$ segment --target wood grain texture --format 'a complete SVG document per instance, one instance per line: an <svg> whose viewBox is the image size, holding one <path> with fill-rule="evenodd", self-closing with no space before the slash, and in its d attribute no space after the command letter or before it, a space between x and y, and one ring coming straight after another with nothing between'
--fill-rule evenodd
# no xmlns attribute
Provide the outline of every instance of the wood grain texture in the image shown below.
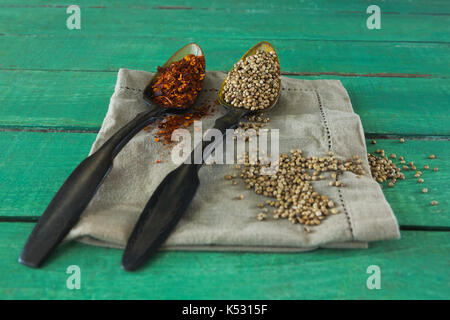
<svg viewBox="0 0 450 320"><path fill-rule="evenodd" d="M346 3L333 4L329 0L320 7L312 2L305 6L300 2L290 2L289 6L283 6L274 8L274 4L263 3L258 9L253 9L253 2L246 2L240 8L222 4L212 8L207 1L198 2L193 5L182 5L187 10L166 10L157 6L128 5L115 6L117 2L94 7L92 5L82 7L83 24L79 34L88 35L132 35L136 37L146 37L150 40L156 37L191 37L189 36L229 39L319 39L346 40L393 41L425 41L446 42L450 27L449 16L440 14L442 10L425 14L416 15L423 12L413 12L421 6L410 6L408 12L397 11L394 4L390 4L382 9L391 14L384 14L382 29L375 32L366 28L366 20L368 16L365 11L368 6L367 2L358 4ZM67 34L65 6L41 6L47 4L43 1L34 6L4 6L0 12L0 20L10 22L2 26L2 34L32 35Z"/></svg>
<svg viewBox="0 0 450 320"><path fill-rule="evenodd" d="M87 156L91 145L95 139L95 134L44 133L0 132L0 144L3 149L0 162L0 186L2 190L0 216L30 216L42 213L56 192L75 167Z"/></svg>
<svg viewBox="0 0 450 320"><path fill-rule="evenodd" d="M99 129L106 113L110 98L114 89L117 74L105 72L74 72L10 71L0 71L0 128L44 128L74 130L87 130L91 132ZM389 134L450 135L448 104L450 97L450 79L444 79L345 77L324 75L319 77L308 77L290 76L295 78L312 79L340 79L350 95L355 112L360 115L365 131L371 133Z"/></svg>
<svg viewBox="0 0 450 320"><path fill-rule="evenodd" d="M226 2L218 1L196 0L187 1L185 0L171 0L170 4L162 5L160 0L135 0L131 1L117 0L78 0L77 4L83 7L95 8L100 10L113 7L116 8L134 8L144 10L150 9L171 10L190 10L194 9L215 10L254 10L276 12L276 10L282 11L291 10L313 11L317 13L324 12L345 12L354 9L350 12L363 12L368 5L366 0L355 0L347 2L338 2L331 0L304 0L300 2L297 0L285 0L275 3L270 0L262 0L255 2L252 0L230 0ZM449 13L443 9L447 3L446 0L427 0L425 8L422 0L391 0L382 2L383 11L389 14L397 14L401 12L405 14L427 15L444 15ZM64 4L57 0L28 0L25 2L19 2L15 0L0 0L0 7L8 8L25 7L64 8L69 4Z"/></svg>
<svg viewBox="0 0 450 320"><path fill-rule="evenodd" d="M1 36L0 41L4 50L0 49L1 66L0 70L11 69L104 71L115 72L122 66L130 69L153 70L182 46L189 42L197 42L205 52L207 69L225 71L231 69L234 63L251 47L260 40L256 39L241 40L237 39L220 40L216 37L208 38L198 38L194 33L191 37L155 38L150 41L146 39L119 35L97 36L81 36L70 32L65 35L49 35L44 37ZM283 72L297 72L317 74L321 72L348 74L397 76L446 77L450 76L450 66L449 45L445 43L425 43L330 41L316 40L271 40L279 55Z"/></svg>
<svg viewBox="0 0 450 320"><path fill-rule="evenodd" d="M33 223L0 223L0 273L4 275L0 289L0 299L216 299L446 299L450 297L448 268L449 264L450 243L448 233L434 232L403 232L401 240L374 243L368 250L319 250L312 252L296 254L166 252L157 254L152 261L136 273L125 273L120 267L121 250L110 249L88 246L77 243L69 243L59 247L42 269L30 269L18 263L17 259L26 238L33 227ZM81 290L66 289L66 268L71 265L78 265L81 270ZM365 272L370 264L381 267L381 290L367 290L366 282L369 275Z"/></svg>
<svg viewBox="0 0 450 320"><path fill-rule="evenodd" d="M0 155L0 193L2 197L0 204L0 216L7 217L36 217L40 216L56 192L70 173L87 154L95 138L95 134L77 133L14 132L0 132L0 148L5 151ZM440 172L425 172L422 177L426 183L418 184L412 173L407 173L407 180L398 182L395 188L387 188L383 189L400 223L404 225L439 226L450 226L449 208L450 204L450 189L448 183L450 172L445 164L450 155L449 141L422 141L412 140L402 145L395 140L378 140L376 148L385 148L388 153L392 152L404 156L410 161L414 161L420 169L426 162L431 166L439 166ZM432 153L437 155L437 159L428 161L427 156ZM440 204L434 207L429 205L431 200L437 200ZM419 191L426 186L430 192L425 195ZM369 144L369 150L373 151L374 147Z"/></svg>

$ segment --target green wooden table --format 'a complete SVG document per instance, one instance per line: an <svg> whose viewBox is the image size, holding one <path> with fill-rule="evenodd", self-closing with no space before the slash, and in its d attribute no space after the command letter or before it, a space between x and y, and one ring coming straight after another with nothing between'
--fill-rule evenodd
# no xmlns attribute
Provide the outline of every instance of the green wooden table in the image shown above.
<svg viewBox="0 0 450 320"><path fill-rule="evenodd" d="M81 7L81 30L68 30L66 24L68 3L63 1L18 0L0 0L0 299L102 299L106 298L187 299L389 299L450 298L449 255L450 202L449 198L450 122L449 109L450 87L450 6L447 0L418 1L404 0L391 1L273 0L197 1L171 0L163 5L145 0L75 1ZM17 263L17 258L30 231L52 197L73 168L86 156L104 117L119 67L152 71L174 51L188 42L197 41L206 52L207 69L227 71L245 50L260 40L269 40L277 48L284 73L292 77L308 79L340 79L348 90L355 110L360 115L368 140L377 139L377 145L368 144L369 152L379 147L414 160L419 168L426 164L439 167L439 172L427 172L422 186L412 178L399 182L396 187L383 189L402 227L402 240L373 243L368 250L321 250L303 254L166 252L158 254L152 264L135 273L125 273L120 267L121 251L71 243L57 250L42 270L29 269ZM369 30L366 26L367 8L372 3L381 7L381 30ZM66 268L77 264L82 271L81 290L68 290ZM368 290L366 268L377 264L381 270L381 290ZM427 160L428 154L437 154L437 160ZM437 200L439 205L431 207L430 200ZM427 194L420 193L423 187L430 189ZM405 137L405 144L398 143L399 137Z"/></svg>

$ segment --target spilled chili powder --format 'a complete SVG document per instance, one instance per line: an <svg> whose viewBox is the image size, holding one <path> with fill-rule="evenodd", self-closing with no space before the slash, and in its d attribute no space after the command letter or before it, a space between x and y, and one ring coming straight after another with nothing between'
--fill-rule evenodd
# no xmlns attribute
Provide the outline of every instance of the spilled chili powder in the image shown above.
<svg viewBox="0 0 450 320"><path fill-rule="evenodd" d="M205 76L205 60L204 56L196 56L192 54L189 54L179 61L172 63L167 68L158 67L158 71L160 75L157 80L152 86L153 94L152 100L156 103L162 106L169 107L186 108L192 105L200 92L202 90L203 80Z"/></svg>
<svg viewBox="0 0 450 320"><path fill-rule="evenodd" d="M200 119L204 116L208 114L210 106L205 104L197 107L191 112L180 115L171 115L166 117L157 124L159 129L155 135L155 142L161 141L165 144L168 144L172 142L171 139L172 134L176 129L189 127L193 122ZM147 128L150 129L150 127Z"/></svg>

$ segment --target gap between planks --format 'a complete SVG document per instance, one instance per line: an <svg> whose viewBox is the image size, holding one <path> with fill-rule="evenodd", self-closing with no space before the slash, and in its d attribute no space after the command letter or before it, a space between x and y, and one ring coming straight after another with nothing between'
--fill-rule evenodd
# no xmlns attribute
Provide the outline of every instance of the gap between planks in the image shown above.
<svg viewBox="0 0 450 320"><path fill-rule="evenodd" d="M449 41L423 40L383 40L345 39L307 38L302 38L294 37L290 38L284 37L275 38L269 37L264 39L268 41L298 41L321 42L339 42L362 43L387 43L410 44L449 44ZM31 37L35 38L46 37L56 37L52 34L26 34L0 33L0 38L1 36L14 37ZM148 36L142 35L135 35L134 38L139 39L155 38L162 39L168 39L166 36L157 34L157 35ZM250 40L255 41L259 41L262 39L259 37L235 37L231 40L236 40L245 41ZM92 35L89 37L97 37L101 38L105 36L101 35ZM216 38L204 37L204 40L212 39L216 40ZM185 38L187 39L194 40L193 38ZM82 36L82 38L86 38L86 36Z"/></svg>
<svg viewBox="0 0 450 320"><path fill-rule="evenodd" d="M439 76L428 74L395 73L387 73L383 72L379 73L355 73L335 72L331 71L321 72L293 72L285 71L280 74L287 76L303 76L307 77L309 76L313 77L322 76L331 76L354 77L363 77L386 78L420 78L429 79L433 78L446 79L449 77L445 76ZM21 71L50 72L88 72L117 73L117 70L100 70L78 69L38 69L16 68L3 68L2 69L0 65L0 71L16 71L23 72ZM221 71L227 73L229 71Z"/></svg>

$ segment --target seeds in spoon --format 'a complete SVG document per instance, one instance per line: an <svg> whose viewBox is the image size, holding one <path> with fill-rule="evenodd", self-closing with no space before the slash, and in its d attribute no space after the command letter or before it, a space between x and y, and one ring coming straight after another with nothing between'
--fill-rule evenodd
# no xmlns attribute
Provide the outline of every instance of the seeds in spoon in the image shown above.
<svg viewBox="0 0 450 320"><path fill-rule="evenodd" d="M225 102L235 107L242 107L253 111L264 109L270 106L277 97L281 82L280 73L280 68L277 57L275 52L267 52L259 50L253 55L247 56L246 58L237 62L229 73L223 89L223 93Z"/></svg>

